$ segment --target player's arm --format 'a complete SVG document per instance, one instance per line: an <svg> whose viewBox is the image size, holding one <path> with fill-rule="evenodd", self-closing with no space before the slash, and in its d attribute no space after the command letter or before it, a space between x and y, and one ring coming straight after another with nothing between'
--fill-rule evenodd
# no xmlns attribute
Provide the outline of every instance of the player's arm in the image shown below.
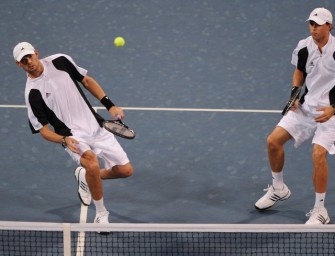
<svg viewBox="0 0 335 256"><path fill-rule="evenodd" d="M295 87L299 87L303 86L303 85L305 81L304 73L300 70L297 67L294 71L292 79L292 86ZM296 99L294 104L293 111L298 108L299 104L299 99L300 98Z"/></svg>
<svg viewBox="0 0 335 256"><path fill-rule="evenodd" d="M296 87L300 87L304 84L305 80L305 78L303 72L298 69L297 67L294 71L292 79L292 85Z"/></svg>
<svg viewBox="0 0 335 256"><path fill-rule="evenodd" d="M122 109L122 108L116 106L111 102L102 88L98 83L96 80L91 77L86 75L83 79L82 83L87 90L105 106L111 115L115 118L119 115L122 119L124 117L124 113Z"/></svg>
<svg viewBox="0 0 335 256"><path fill-rule="evenodd" d="M78 144L78 141L71 137L63 136L56 133L52 130L51 130L48 125L49 124L45 125L39 130L40 135L46 140L51 142L63 144L63 146L65 146L69 148L72 152L79 153L77 149L76 144Z"/></svg>

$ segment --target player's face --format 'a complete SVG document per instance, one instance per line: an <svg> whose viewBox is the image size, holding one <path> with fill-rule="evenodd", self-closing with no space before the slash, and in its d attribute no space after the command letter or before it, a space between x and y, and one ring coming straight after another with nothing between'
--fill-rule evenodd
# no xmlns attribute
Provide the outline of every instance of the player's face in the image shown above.
<svg viewBox="0 0 335 256"><path fill-rule="evenodd" d="M309 27L310 33L314 40L315 41L318 43L326 43L328 39L329 33L332 27L332 24L327 23L323 25L319 25L315 22L313 21L309 21Z"/></svg>
<svg viewBox="0 0 335 256"><path fill-rule="evenodd" d="M34 77L40 76L38 74L42 72L43 70L43 66L41 66L41 64L38 58L38 54L36 51L34 54L30 54L26 55L22 58L20 62L16 62L18 66L22 67L28 74ZM42 71L41 69L42 67Z"/></svg>

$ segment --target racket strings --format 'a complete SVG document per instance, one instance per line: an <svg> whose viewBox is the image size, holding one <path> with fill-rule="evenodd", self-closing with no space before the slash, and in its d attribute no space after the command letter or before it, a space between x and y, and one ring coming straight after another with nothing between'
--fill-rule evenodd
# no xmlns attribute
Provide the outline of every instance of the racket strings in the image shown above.
<svg viewBox="0 0 335 256"><path fill-rule="evenodd" d="M133 130L129 129L129 127L128 127L122 123L116 120L117 121L109 121L104 123L104 128L116 135L128 138L134 138L135 134Z"/></svg>

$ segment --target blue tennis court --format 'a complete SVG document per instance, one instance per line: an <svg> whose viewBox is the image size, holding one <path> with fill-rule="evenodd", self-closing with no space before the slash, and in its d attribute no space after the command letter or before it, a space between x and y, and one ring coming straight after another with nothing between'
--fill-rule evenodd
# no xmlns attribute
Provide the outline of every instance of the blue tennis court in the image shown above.
<svg viewBox="0 0 335 256"><path fill-rule="evenodd" d="M110 212L110 222L123 223L254 223L301 224L306 221L305 215L314 204L314 192L312 181L311 144L307 142L297 150L290 142L287 146L285 179L292 192L292 198L263 213L254 210L254 204L271 180L267 159L265 139L280 119L280 111L287 101L293 67L290 63L291 54L298 41L308 35L308 27L304 22L311 10L320 5L320 1L242 1L197 0L99 1L61 1L3 0L0 12L0 30L3 37L0 43L2 85L0 89L1 153L0 189L1 221L79 222L80 203L73 171L77 167L59 145L46 142L38 135L32 135L29 129L24 101L25 74L15 65L12 55L13 46L20 41L30 41L39 51L41 57L60 52L68 54L102 85L114 102L126 109L125 122L137 132L137 138L132 141L119 139L135 168L132 178L104 182L104 200ZM334 157L329 156L330 171L326 205L331 219L335 219ZM126 47L116 48L112 42L117 35L126 38ZM322 6L335 12L331 1L322 1ZM93 222L94 210L92 205L88 212L88 222ZM89 96L93 105L101 107L98 101ZM104 110L97 110L104 116L108 113Z"/></svg>

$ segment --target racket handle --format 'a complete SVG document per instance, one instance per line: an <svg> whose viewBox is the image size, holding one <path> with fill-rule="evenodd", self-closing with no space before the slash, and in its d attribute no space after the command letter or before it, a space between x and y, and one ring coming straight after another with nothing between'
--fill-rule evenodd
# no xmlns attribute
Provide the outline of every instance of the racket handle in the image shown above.
<svg viewBox="0 0 335 256"><path fill-rule="evenodd" d="M121 120L122 118L120 114L117 114L116 117L118 120Z"/></svg>

